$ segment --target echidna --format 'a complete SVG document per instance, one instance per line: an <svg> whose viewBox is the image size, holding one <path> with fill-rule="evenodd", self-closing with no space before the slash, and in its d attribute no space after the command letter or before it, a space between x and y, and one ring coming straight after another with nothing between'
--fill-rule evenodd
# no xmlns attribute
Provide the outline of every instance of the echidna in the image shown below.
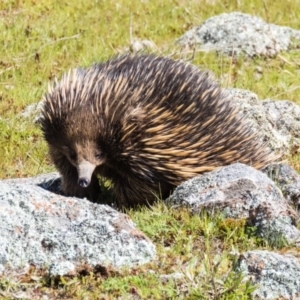
<svg viewBox="0 0 300 300"><path fill-rule="evenodd" d="M270 150L259 141L258 135L244 119L240 117L226 94L208 74L187 63L153 55L134 55L126 54L85 69L79 68L64 75L60 82L56 82L45 96L42 113L41 125L44 136L49 146L51 159L62 176L62 189L66 195L96 199L100 191L97 174L112 180L118 204L129 206L144 203L152 203L157 193L166 198L172 189L184 181L197 175L231 163L240 162L260 168L274 159Z"/></svg>

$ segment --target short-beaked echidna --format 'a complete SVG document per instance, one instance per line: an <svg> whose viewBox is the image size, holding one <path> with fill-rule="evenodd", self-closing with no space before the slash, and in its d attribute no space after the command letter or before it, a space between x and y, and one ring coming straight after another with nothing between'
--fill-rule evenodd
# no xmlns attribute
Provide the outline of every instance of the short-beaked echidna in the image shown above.
<svg viewBox="0 0 300 300"><path fill-rule="evenodd" d="M240 162L260 168L273 160L273 156L268 148L259 141L258 135L244 119L240 117L225 93L215 81L211 79L207 72L203 72L191 64L153 55L134 55L126 54L87 68L78 68L64 75L60 82L56 82L44 98L41 122L42 131L49 146L50 155L56 167L62 176L62 189L66 195L96 199L100 191L97 175L105 177L112 181L117 200L122 205L135 205L141 203L151 203L159 193L163 198L168 196L171 190L182 182L197 175L231 163Z"/></svg>

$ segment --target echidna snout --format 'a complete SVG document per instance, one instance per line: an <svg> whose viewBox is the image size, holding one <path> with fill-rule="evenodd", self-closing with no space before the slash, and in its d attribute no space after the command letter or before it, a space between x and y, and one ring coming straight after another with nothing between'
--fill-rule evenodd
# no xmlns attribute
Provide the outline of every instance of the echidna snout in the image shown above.
<svg viewBox="0 0 300 300"><path fill-rule="evenodd" d="M91 181L91 178L96 166L88 161L84 160L77 166L78 176L78 185L83 188L87 188L89 185Z"/></svg>

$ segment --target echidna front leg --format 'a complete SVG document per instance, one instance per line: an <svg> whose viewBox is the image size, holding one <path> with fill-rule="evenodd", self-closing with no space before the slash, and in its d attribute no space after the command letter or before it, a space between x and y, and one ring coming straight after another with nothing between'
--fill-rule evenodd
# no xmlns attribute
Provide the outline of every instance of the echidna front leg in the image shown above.
<svg viewBox="0 0 300 300"><path fill-rule="evenodd" d="M96 201L98 198L101 192L98 179L95 175L92 175L91 181L88 187L84 188L78 185L78 173L76 167L73 166L65 156L65 155L58 150L54 148L50 149L50 155L55 165L62 177L62 190L65 196L73 196L81 198L87 197L86 198L92 201Z"/></svg>
<svg viewBox="0 0 300 300"><path fill-rule="evenodd" d="M133 180L129 181L123 177L115 178L114 183L114 189L116 196L117 201L120 206L129 207L135 207L139 205L145 205L145 203L151 205L154 201L158 199L157 195L160 195L159 190L156 186L152 186L149 184L145 184L145 182L137 180L133 181Z"/></svg>

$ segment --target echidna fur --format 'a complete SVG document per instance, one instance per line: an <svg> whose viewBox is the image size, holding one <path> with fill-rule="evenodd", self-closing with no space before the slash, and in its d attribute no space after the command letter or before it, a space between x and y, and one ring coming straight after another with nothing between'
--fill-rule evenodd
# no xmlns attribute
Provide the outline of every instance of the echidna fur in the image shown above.
<svg viewBox="0 0 300 300"><path fill-rule="evenodd" d="M51 158L62 176L63 190L67 195L96 199L100 191L96 174L112 180L117 201L122 205L129 206L145 203L152 203L157 193L166 198L172 189L184 181L204 172L210 171L218 167L238 162L260 168L272 161L274 157L268 148L261 142L258 134L238 113L228 96L214 80L207 73L188 63L154 55L134 55L126 54L84 69L76 69L64 75L60 82L56 82L45 96L42 113L41 126L45 138L49 146ZM88 180L79 182L83 177Z"/></svg>

